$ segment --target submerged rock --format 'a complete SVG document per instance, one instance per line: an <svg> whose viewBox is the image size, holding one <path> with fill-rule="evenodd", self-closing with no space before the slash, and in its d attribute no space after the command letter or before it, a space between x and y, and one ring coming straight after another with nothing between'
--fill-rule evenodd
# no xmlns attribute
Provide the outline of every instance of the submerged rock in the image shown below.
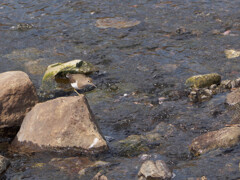
<svg viewBox="0 0 240 180"><path fill-rule="evenodd" d="M50 150L51 151L58 151L63 152L67 151L72 152L91 153L95 153L104 151L108 149L107 143L102 136L90 109L87 101L83 94L82 96L66 97L59 98L42 103L37 104L25 117L20 130L17 135L12 144L13 146L13 151L15 148L19 151L26 152L34 152Z"/></svg>
<svg viewBox="0 0 240 180"><path fill-rule="evenodd" d="M127 28L138 25L139 23L140 25L140 21L134 19L130 19L130 20L120 17L115 17L117 18L106 18L98 19L96 22L96 26L99 28L115 28L119 29L123 28Z"/></svg>
<svg viewBox="0 0 240 180"><path fill-rule="evenodd" d="M48 66L48 67L44 75L42 80L42 84L41 89L46 92L50 92L62 87L57 84L56 80L61 81L62 78L64 82L65 75L68 73L75 74L88 74L93 72L97 70L96 69L92 64L85 61L79 60L74 60L64 63L56 63Z"/></svg>
<svg viewBox="0 0 240 180"><path fill-rule="evenodd" d="M54 158L48 163L51 165L57 168L70 174L75 173L76 173L82 176L86 173L92 169L99 167L102 167L110 164L108 162L100 161L92 161L88 159L90 158L84 157L70 157L68 158Z"/></svg>
<svg viewBox="0 0 240 180"><path fill-rule="evenodd" d="M0 73L0 82L1 86L0 97L0 129L9 128L14 128L18 127L19 128L26 113L30 111L33 106L38 102L38 100L35 88L33 84L26 73L19 71L8 71L10 72ZM17 134L15 132L13 135Z"/></svg>
<svg viewBox="0 0 240 180"><path fill-rule="evenodd" d="M9 159L5 158L5 157L0 155L0 175L2 175L7 169L9 167L10 163Z"/></svg>
<svg viewBox="0 0 240 180"><path fill-rule="evenodd" d="M32 61L32 60L41 58L41 57L43 53L44 52L40 50L35 48L27 48L25 49L21 49L12 51L11 53L4 56L4 57L9 59L11 60L24 62L22 61Z"/></svg>
<svg viewBox="0 0 240 180"><path fill-rule="evenodd" d="M164 180L171 179L172 175L172 173L167 166L165 162L161 160L156 160L158 161L154 162L150 160L146 161L142 164L142 165L139 172L138 173L139 180L148 180L152 179L157 180Z"/></svg>
<svg viewBox="0 0 240 180"><path fill-rule="evenodd" d="M211 74L198 75L194 76L191 77L186 80L186 84L188 87L199 88L209 87L213 84L220 84L221 80L221 76L219 74L215 73L211 73Z"/></svg>
<svg viewBox="0 0 240 180"><path fill-rule="evenodd" d="M119 141L115 143L114 144L114 149L116 149L117 154L121 156L131 157L134 156L141 154L142 152L146 152L150 150L149 149L146 144L146 141L139 135L131 135L124 139Z"/></svg>
<svg viewBox="0 0 240 180"><path fill-rule="evenodd" d="M239 143L240 141L240 124L236 124L229 127L226 127L216 131L209 132L200 136L195 138L189 148L192 153L196 156L200 155L209 151L219 148L225 148L233 146Z"/></svg>

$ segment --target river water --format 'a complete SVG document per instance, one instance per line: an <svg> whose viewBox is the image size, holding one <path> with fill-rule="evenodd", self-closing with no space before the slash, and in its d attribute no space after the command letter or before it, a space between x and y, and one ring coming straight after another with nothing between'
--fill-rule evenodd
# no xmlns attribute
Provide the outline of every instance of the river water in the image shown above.
<svg viewBox="0 0 240 180"><path fill-rule="evenodd" d="M167 1L153 0L141 0L135 1L117 0L113 1L109 0L96 1L90 0L48 0L1 0L0 5L0 72L15 70L22 70L28 74L39 92L41 81L45 69L48 65L58 62L64 62L75 59L81 59L91 62L99 69L99 73L92 76L98 88L94 91L87 94L87 98L104 136L110 137L110 152L93 158L104 160L112 163L106 170L106 176L110 179L137 179L137 173L142 163L141 156L123 157L117 154L112 147L113 143L130 135L139 135L151 130L158 124L162 122L173 125L180 133L170 137L160 144L151 146L150 151L146 152L152 160L161 159L166 162L175 175L174 179L180 180L205 176L209 179L239 179L240 145L231 148L215 150L196 158L191 156L188 149L192 139L208 131L220 129L231 121L234 111L224 103L226 93L216 95L209 101L194 104L189 102L184 84L186 79L192 75L216 72L220 74L223 79L237 79L240 75L239 58L229 59L225 58L224 49L240 49L240 1L216 0L211 1L207 0L171 0ZM12 165L6 172L6 179L89 179L89 177L80 177L76 174L66 173L52 167L47 163L54 157L63 157L63 155L48 153L25 156L8 152L4 146L1 150L2 154L10 158ZM142 23L132 27L118 29L114 28L102 29L96 26L96 21L100 18L111 18L120 17L137 20ZM36 168L35 163L44 163L44 167ZM227 30L231 30L229 34L223 35Z"/></svg>

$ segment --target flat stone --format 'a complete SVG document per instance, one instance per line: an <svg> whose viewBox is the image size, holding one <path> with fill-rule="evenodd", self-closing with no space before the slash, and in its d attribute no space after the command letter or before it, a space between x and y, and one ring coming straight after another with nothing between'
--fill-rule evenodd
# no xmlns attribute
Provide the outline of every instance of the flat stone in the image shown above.
<svg viewBox="0 0 240 180"><path fill-rule="evenodd" d="M230 50L226 50L224 51L227 58L230 59L236 58L240 56L240 51L232 49L228 49Z"/></svg>

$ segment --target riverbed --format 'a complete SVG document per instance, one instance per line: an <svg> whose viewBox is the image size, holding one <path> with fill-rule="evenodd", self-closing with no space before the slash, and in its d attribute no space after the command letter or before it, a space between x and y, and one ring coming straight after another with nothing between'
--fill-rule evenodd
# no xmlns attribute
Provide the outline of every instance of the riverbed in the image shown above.
<svg viewBox="0 0 240 180"><path fill-rule="evenodd" d="M236 110L225 104L226 92L215 95L211 100L200 103L193 103L189 101L185 82L188 77L199 74L214 73L220 74L223 79L238 79L240 75L239 57L231 59L226 58L224 51L228 49L240 49L240 5L240 1L216 0L212 1L202 0L176 0L166 1L148 0L132 1L120 0L112 1L104 0L100 1L84 0L30 0L10 0L0 3L0 72L19 70L27 72L40 95L41 81L45 70L48 65L59 62L65 62L75 59L80 59L90 62L98 68L100 72L90 75L98 88L86 94L89 104L103 134L109 142L110 151L91 158L106 161L112 164L105 169L108 179L137 179L137 174L142 163L142 154L147 154L150 159L155 160L160 159L165 161L174 174L174 179L179 180L191 178L199 178L204 176L208 179L240 179L239 167L240 157L240 145L231 148L214 150L199 157L193 157L189 152L188 147L194 138L204 133L222 128L231 121ZM4 138L1 148L1 153L10 159L12 164L5 174L5 179L89 179L91 174L85 177L81 177L77 174L60 171L47 163L53 158L72 156L50 153L34 154L30 156L15 154L8 152ZM131 135L140 135L154 129L159 123L163 123L174 126L179 131L159 144L152 144L148 151L141 154L126 157L119 154L115 150L114 143ZM97 20L105 18L122 18L141 22L131 27L119 28L101 28L96 25ZM42 166L37 166L40 162ZM76 95L73 91L72 96Z"/></svg>

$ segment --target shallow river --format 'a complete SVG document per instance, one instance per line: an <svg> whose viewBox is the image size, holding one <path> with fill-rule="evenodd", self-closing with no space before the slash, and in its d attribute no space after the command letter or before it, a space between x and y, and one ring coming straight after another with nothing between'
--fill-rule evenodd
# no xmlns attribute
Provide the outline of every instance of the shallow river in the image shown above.
<svg viewBox="0 0 240 180"><path fill-rule="evenodd" d="M111 151L93 158L113 163L105 169L108 179L137 179L137 173L143 161L140 155L129 157L121 157L112 146L113 143L130 135L139 135L151 130L158 124L162 122L173 125L180 133L168 138L163 142L151 146L149 151L144 153L154 160L161 159L165 161L175 175L174 179L180 180L205 176L209 179L240 179L239 167L240 157L240 145L231 148L215 150L196 158L190 155L188 148L193 138L205 132L220 129L230 122L234 113L232 109L225 104L226 93L216 95L209 101L194 104L189 102L185 85L185 80L192 75L216 72L220 74L223 79L235 79L240 77L239 57L234 59L227 59L224 53L225 49L240 49L240 1L236 0L198 0L171 0L167 1L153 0L117 0L113 1L109 0L96 1L90 0L24 0L1 0L0 5L0 73L12 70L21 70L27 73L39 91L44 70L48 65L58 62L64 62L75 59L81 59L91 62L99 69L99 73L91 76L98 88L87 94L87 98L104 136L111 140L109 144ZM10 159L12 164L6 173L6 179L88 179L99 171L85 177L80 177L76 174L64 172L52 167L48 163L53 157L67 157L68 155L50 153L38 154L27 156L16 154L12 154L6 150L6 146L2 145L1 153ZM120 17L141 21L138 25L126 28L100 28L96 26L96 20L108 17ZM44 165L36 168L35 163L43 163ZM230 34L224 35L222 34L230 29Z"/></svg>

